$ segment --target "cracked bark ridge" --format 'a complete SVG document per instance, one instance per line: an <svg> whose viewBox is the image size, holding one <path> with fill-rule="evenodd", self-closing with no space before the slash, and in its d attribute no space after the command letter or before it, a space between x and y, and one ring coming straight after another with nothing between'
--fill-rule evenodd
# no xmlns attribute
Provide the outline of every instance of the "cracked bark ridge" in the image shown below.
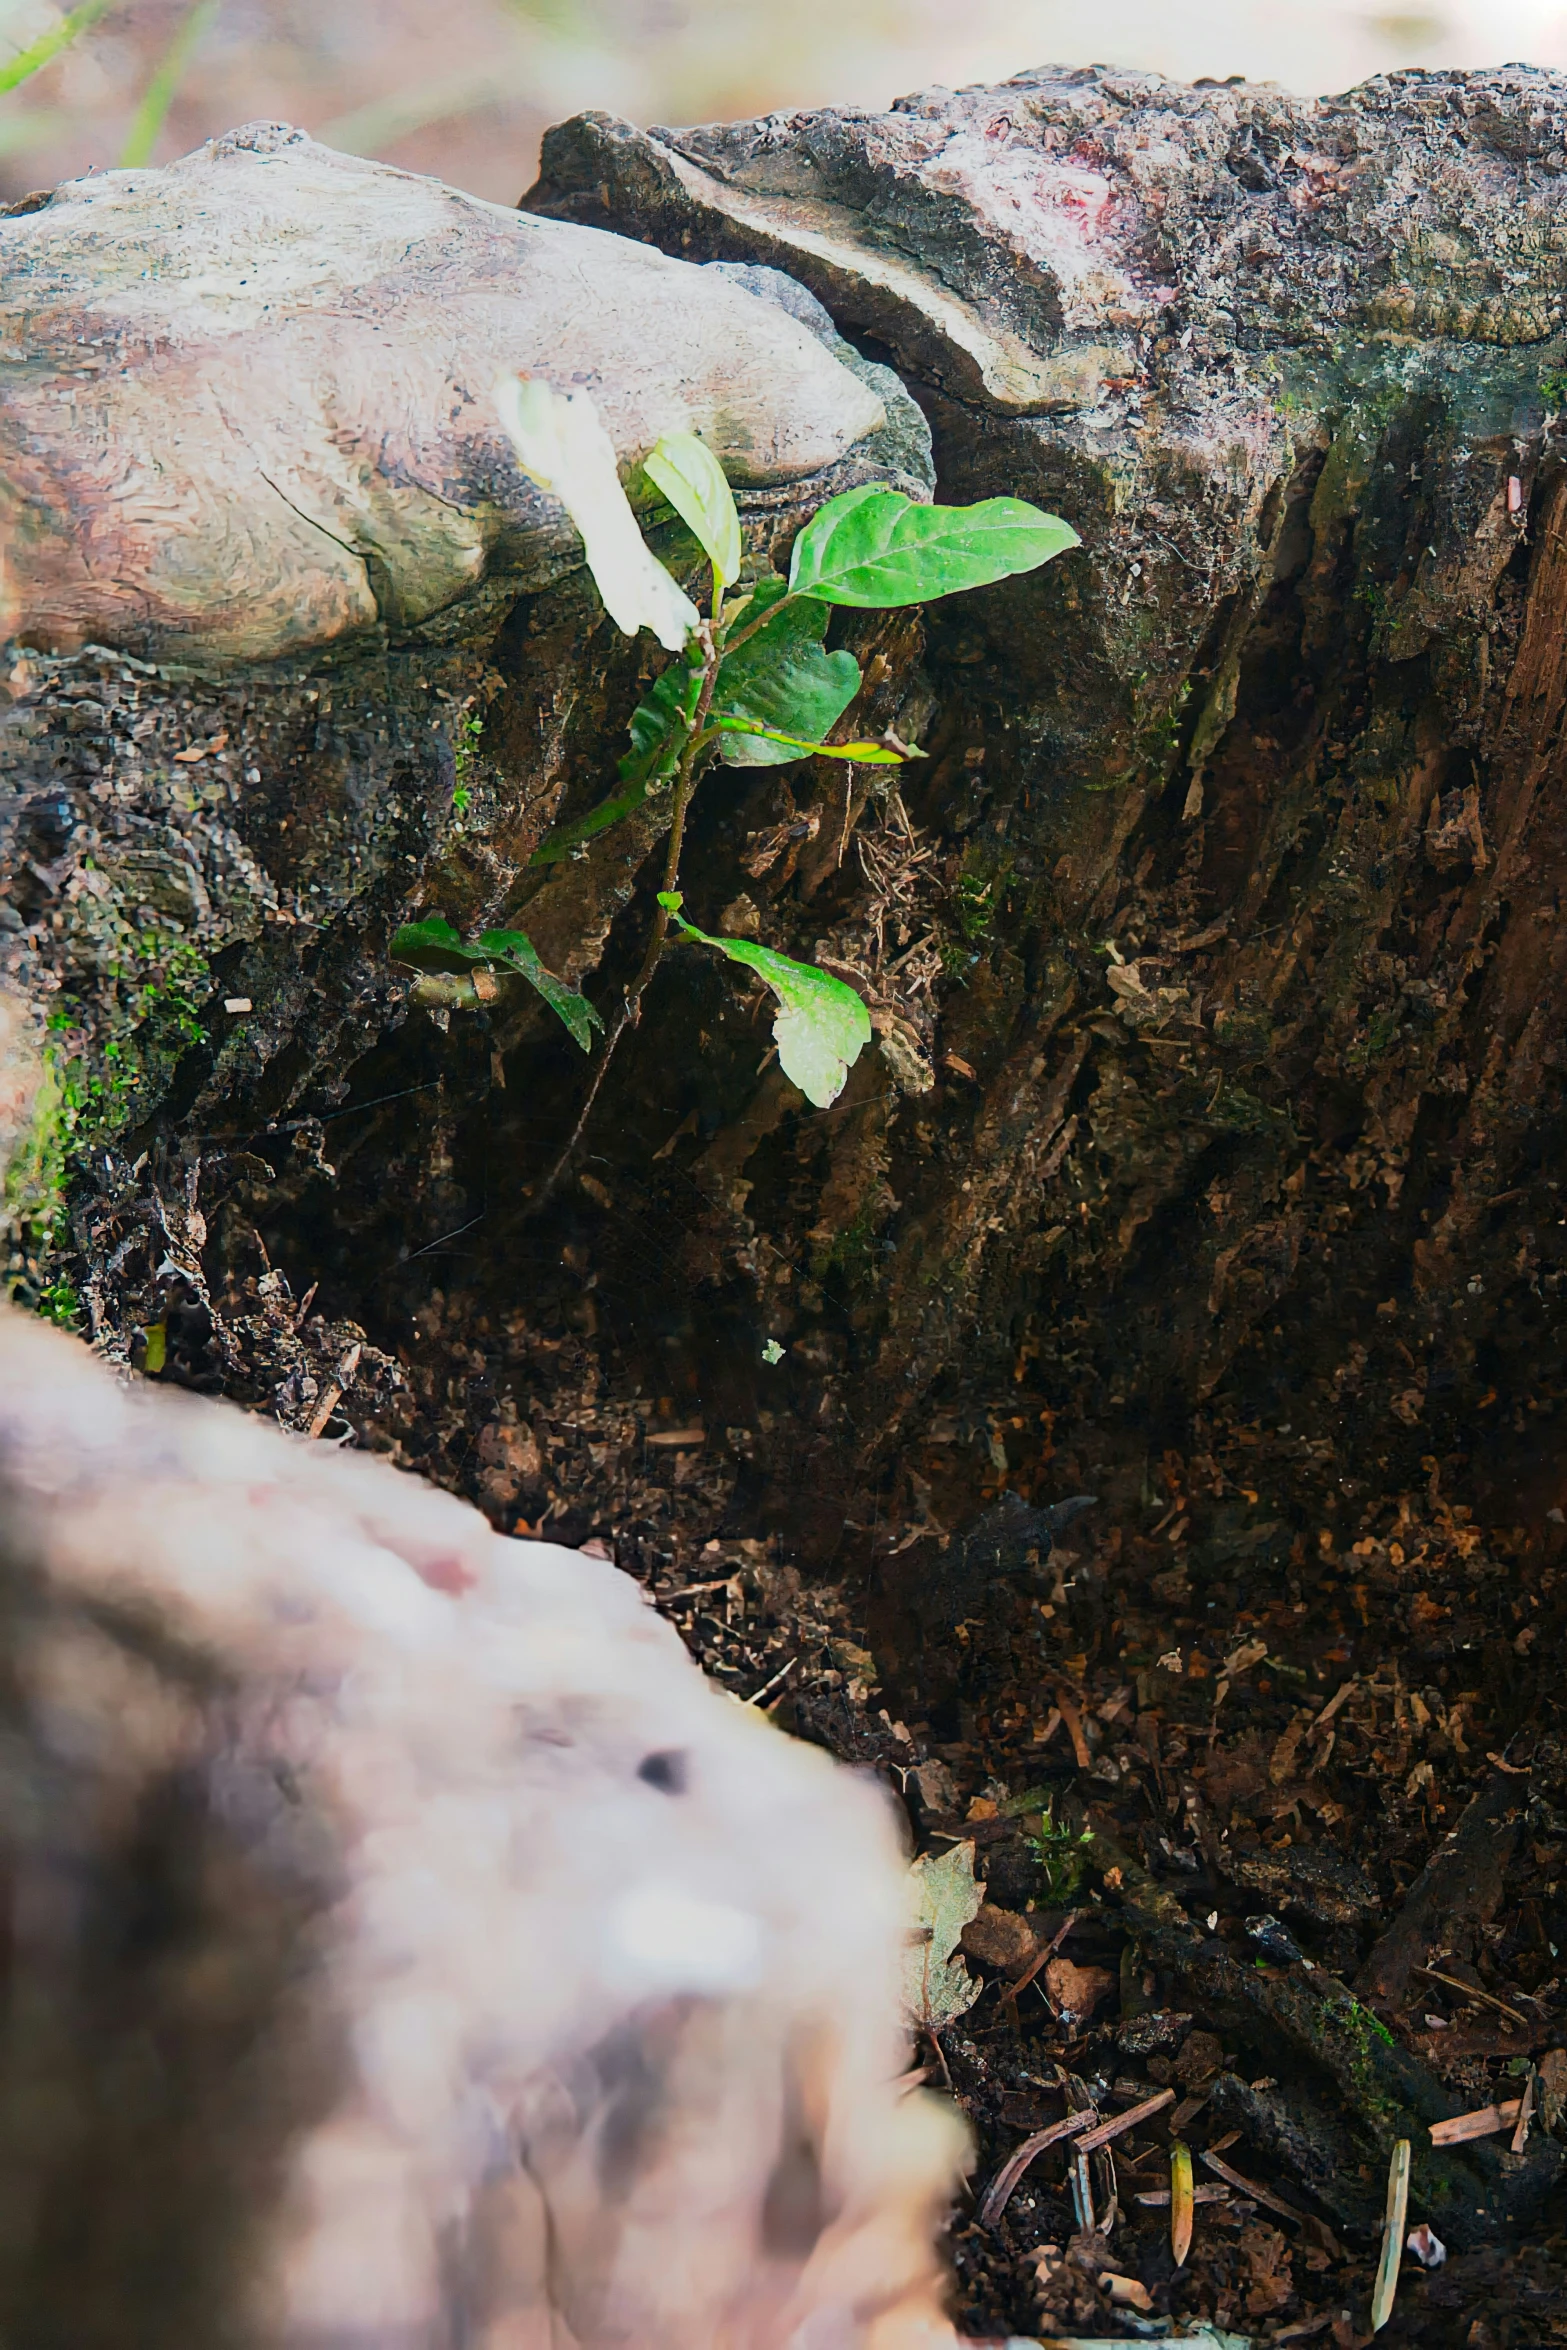
<svg viewBox="0 0 1567 2350"><path fill-rule="evenodd" d="M1024 1366L1096 1450L1138 1449L1245 1364L1263 1390L1291 1384L1304 1357L1330 1408L1378 1386L1379 1441L1416 1429L1428 1448L1510 1361L1536 1365L1556 1272L1553 1164L1567 1054L1560 803L1567 487L1557 413L1567 389L1567 82L1513 67L1483 74L1395 73L1332 100L1089 69L746 124L644 133L599 114L553 130L528 207L554 219L613 225L687 255L781 266L818 294L843 332L896 365L932 422L940 498L1017 493L1065 513L1085 544L1046 572L929 614L934 759L910 804L945 859L948 973L930 1043L941 1089L865 1142L863 1092L839 1106L835 1224L817 1253L870 1237L851 1303L865 1457L889 1456L942 1403L995 1391Z"/></svg>

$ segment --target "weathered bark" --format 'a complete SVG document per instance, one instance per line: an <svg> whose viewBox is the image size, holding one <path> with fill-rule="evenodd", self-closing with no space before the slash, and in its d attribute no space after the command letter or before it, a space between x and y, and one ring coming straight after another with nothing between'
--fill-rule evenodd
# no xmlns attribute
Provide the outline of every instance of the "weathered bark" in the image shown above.
<svg viewBox="0 0 1567 2350"><path fill-rule="evenodd" d="M764 260L793 272L913 387L932 424L940 498L1018 492L1065 512L1084 550L1036 577L929 615L933 764L908 804L938 852L926 918L945 942L932 1098L907 1107L871 1068L838 1113L819 1208L763 1227L782 1257L839 1258L864 1460L885 1460L950 1405L994 1438L1022 1381L1097 1460L1145 1456L1228 1378L1334 1428L1353 1398L1366 1413L1361 1448L1445 1449L1486 1387L1555 1373L1556 1178L1564 1040L1559 751L1566 474L1560 452L1567 87L1548 73L1392 76L1332 102L1088 70L906 100L889 114L831 113L679 134L584 117L549 135L533 209L614 225L688 254ZM885 1002L900 991L868 944L864 885L832 901Z"/></svg>
<svg viewBox="0 0 1567 2350"><path fill-rule="evenodd" d="M885 478L922 490L929 440L890 371L863 362L782 280L694 268L620 239L534 222L262 124L217 141L167 172L112 174L28 203L0 225L11 361L0 408L0 538L11 649L0 755L0 960L10 981L50 1012L62 1072L23 1207L45 1228L65 1159L92 1164L96 1230L141 1220L153 1247L129 1267L139 1298L86 1273L94 1330L113 1348L157 1303L145 1280L160 1257L203 1297L196 1161L210 1206L236 1171L267 1181L264 1163L211 1150L342 1095L354 1060L401 1018L405 984L387 972L386 941L408 912L435 905L463 924L505 923L525 893L540 949L570 977L593 967L659 822L650 812L551 874L529 876L528 860L567 797L586 808L605 793L626 718L647 681L646 648L618 637L596 602L563 510L517 471L488 397L506 367L589 384L629 468L667 428L704 433L735 481L753 559L834 490ZM141 1142L181 1151L185 1165L139 1189L123 1173ZM697 550L667 523L654 542L693 572Z"/></svg>

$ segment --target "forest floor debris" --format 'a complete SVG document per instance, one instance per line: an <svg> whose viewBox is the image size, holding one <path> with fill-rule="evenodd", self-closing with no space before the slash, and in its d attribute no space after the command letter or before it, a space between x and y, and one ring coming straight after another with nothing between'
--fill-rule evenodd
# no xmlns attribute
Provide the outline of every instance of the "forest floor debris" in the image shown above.
<svg viewBox="0 0 1567 2350"><path fill-rule="evenodd" d="M1440 1462L1345 1507L1329 1449L1265 1426L1238 1401L1213 1408L1194 1452L1148 1463L1142 1487L1068 1516L1054 1506L1094 1480L1093 1464L1043 1445L1012 1503L993 1455L976 1481L939 1425L849 1573L813 1580L782 1536L734 1531L747 1521L747 1435L689 1372L612 1378L570 1273L510 1314L482 1287L427 1291L408 1342L393 1352L294 1298L238 1206L218 1210L205 1254L170 1207L148 1249L148 1324L162 1323L162 1376L226 1389L319 1440L359 1441L468 1494L504 1529L599 1549L639 1578L721 1688L883 1779L905 1811L929 1912L910 1961L927 1997L917 2064L962 2105L975 2135L976 2167L951 2229L958 2325L972 2340L1226 2335L1363 2350L1381 2313L1380 2343L1471 2350L1567 2343L1567 2245L1561 2184L1567 2096L1567 1748L1558 1673L1567 1579L1517 1528L1483 1525L1446 1495ZM1379 2265L1390 2162L1405 2137L1411 2153L1399 2259ZM898 1618L873 1606L890 1561L919 1600L914 1653L897 1653Z"/></svg>

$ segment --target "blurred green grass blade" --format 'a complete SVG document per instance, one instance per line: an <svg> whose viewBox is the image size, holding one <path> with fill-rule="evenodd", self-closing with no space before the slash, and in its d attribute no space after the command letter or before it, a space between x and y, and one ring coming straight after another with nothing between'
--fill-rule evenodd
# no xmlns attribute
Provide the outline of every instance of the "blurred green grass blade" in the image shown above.
<svg viewBox="0 0 1567 2350"><path fill-rule="evenodd" d="M319 126L312 135L323 144L344 153L372 156L417 131L528 94L536 83L536 72L490 67L479 73L468 72L375 99Z"/></svg>
<svg viewBox="0 0 1567 2350"><path fill-rule="evenodd" d="M75 127L76 117L66 110L33 108L10 113L0 123L0 160L23 154L32 148L48 144L51 140L65 136Z"/></svg>
<svg viewBox="0 0 1567 2350"><path fill-rule="evenodd" d="M222 0L195 0L154 70L135 115L119 159L119 168L138 168L149 163L166 118L195 51L221 10Z"/></svg>
<svg viewBox="0 0 1567 2350"><path fill-rule="evenodd" d="M84 0L80 5L27 47L0 66L0 95L14 89L48 64L81 34L91 28L114 4L114 0Z"/></svg>

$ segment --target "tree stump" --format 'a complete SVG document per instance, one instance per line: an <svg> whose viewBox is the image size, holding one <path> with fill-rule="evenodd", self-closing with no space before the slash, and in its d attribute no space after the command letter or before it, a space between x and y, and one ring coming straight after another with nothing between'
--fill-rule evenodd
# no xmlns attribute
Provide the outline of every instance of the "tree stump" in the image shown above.
<svg viewBox="0 0 1567 2350"><path fill-rule="evenodd" d="M1559 80L1516 71L1387 77L1333 102L1089 70L731 129L645 134L596 116L560 128L520 219L263 126L162 173L108 174L5 222L14 330L34 340L6 399L13 648L6 756L6 967L58 1023L63 1111L41 1174L74 1152L75 1279L112 1349L158 1315L155 1265L177 1259L209 1358L178 1374L244 1381L207 1324L201 1229L222 1197L327 1305L394 1338L429 1287L405 1260L483 1219L457 1269L476 1291L547 1264L649 1386L720 1390L748 1503L827 1553L941 1430L968 1485L1134 1481L1224 1393L1337 1420L1342 1477L1439 1452L1478 1497L1522 1484L1535 1517L1555 1498L1538 1439L1470 1442L1479 1397L1528 1382L1556 1397L1554 1154L1563 1055L1552 768L1563 684L1554 650L1563 523ZM804 765L709 798L693 843L703 911L745 898L764 938L858 974L880 1035L832 1112L804 1117L725 978L676 968L605 1092L576 1191L540 1221L527 1193L569 1129L584 1069L531 996L444 1040L406 1017L385 944L406 911L526 924L548 962L612 998L646 923L648 818L542 871L527 862L551 824L598 798L642 659L608 632L555 514L507 468L479 395L502 353L595 382L628 454L676 414L703 421L740 483L754 547L777 549L823 491L863 477L919 480L928 418L941 497L1023 492L1067 515L1084 548L1037 578L851 632L868 663L865 720L921 734L935 756L898 798ZM645 241L590 244L592 291L556 335L577 238L608 227ZM142 276L204 207L201 258ZM126 1171L150 1143L163 1160L155 1207ZM666 1328L636 1336L651 1278L667 1286ZM760 1334L791 1347L780 1373L758 1369Z"/></svg>
<svg viewBox="0 0 1567 2350"><path fill-rule="evenodd" d="M9 651L0 958L50 1022L55 1086L16 1192L20 1291L167 1382L224 1389L303 1432L356 1438L471 1494L501 1526L604 1539L649 1582L730 1580L803 1633L780 1714L841 1750L958 1789L936 1747L1017 1765L1019 1656L1070 1731L1074 1772L1119 1784L1100 1729L1135 1705L1184 1861L1223 1874L1238 1821L1298 1799L1359 1683L1225 1743L1260 1609L1354 1608L1338 1663L1438 1676L1443 1772L1462 1777L1464 1705L1511 1726L1549 1715L1562 1620L1551 1566L1563 1544L1560 1178L1567 1033L1559 807L1567 560L1567 83L1547 73L1397 74L1323 102L1094 70L680 134L585 116L557 130L516 219L263 127L161 174L108 175L0 222L16 367L3 394ZM601 800L653 662L611 632L556 514L511 472L481 410L503 363L593 382L628 467L671 421L702 429L737 480L752 559L771 564L829 491L880 479L949 501L1018 493L1065 515L1083 546L1038 576L916 614L835 620L866 671L856 731L893 727L931 753L893 787L819 761L704 786L684 872L691 913L849 977L876 1033L831 1110L813 1111L773 1065L759 1009L716 965L673 954L615 1062L566 1183L542 1195L589 1079L576 1044L524 990L438 1024L387 961L410 914L521 928L607 1011L638 965L652 910L657 807L541 864L540 845ZM1213 2096L1350 2230L1371 2229L1386 2147L1444 2099L1349 1998L1333 2009L1207 1941L1095 1810L1081 1829L1138 1957L1255 2050L1283 2048L1312 2096L1227 2076ZM1421 2166L1415 2186L1477 2240L1550 2190L1554 2148ZM1074 1577L1023 1547L1013 1616L950 1562L1080 1492L1100 1496ZM1484 1641L1440 1630L1461 1599L1412 1590L1399 1528L1422 1510L1491 1614ZM1160 1707L1205 1640L1213 1696L1201 1766L1160 1762ZM1429 1761L1378 1781L1375 1825L1428 1852L1445 1830ZM206 263L238 283L237 254L266 262L271 311L234 297L214 342ZM190 202L212 242L144 280L140 254ZM811 1581L887 1597L887 1654ZM691 576L696 550L664 524L658 547ZM1271 1845L1237 1883L1290 1879ZM1092 1674L1125 1682L1089 1717Z"/></svg>
<svg viewBox="0 0 1567 2350"><path fill-rule="evenodd" d="M609 224L688 255L762 261L799 277L864 349L893 362L931 422L939 498L1017 492L1065 513L1085 545L1057 567L927 617L932 762L904 803L932 856L899 916L939 941L929 1094L910 1100L873 1063L807 1152L800 1210L786 1216L766 1142L747 1154L751 1224L794 1267L796 1329L829 1327L854 1380L857 1457L867 1470L906 1457L938 1419L1026 1465L1035 1448L1004 1433L1020 1394L1052 1416L1062 1492L1186 1445L1210 1398L1242 1391L1280 1422L1322 1423L1351 1482L1391 1455L1441 1454L1477 1501L1501 1494L1538 1529L1557 1488L1541 1435L1477 1440L1473 1416L1486 1393L1560 1395L1556 1150L1566 1046L1558 785L1564 539L1562 182L1567 86L1547 72L1389 75L1336 100L1048 68L1001 86L725 128L647 133L592 115L551 132L529 207L550 218ZM851 869L814 901L895 1012L901 1001L879 885ZM836 1311L813 1303L831 1266Z"/></svg>

